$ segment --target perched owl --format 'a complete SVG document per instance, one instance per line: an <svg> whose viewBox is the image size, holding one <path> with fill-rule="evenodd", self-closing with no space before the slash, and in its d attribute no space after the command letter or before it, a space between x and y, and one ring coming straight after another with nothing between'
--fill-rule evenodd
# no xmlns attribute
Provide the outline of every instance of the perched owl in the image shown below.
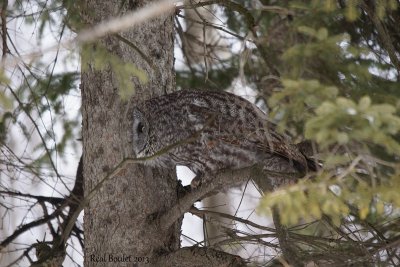
<svg viewBox="0 0 400 267"><path fill-rule="evenodd" d="M288 142L287 138L275 132L275 125L269 121L267 116L257 106L238 96L225 92L203 91L190 91L184 90L150 99L137 106L133 112L133 147L137 158L154 156L143 162L153 167L173 168L177 165L186 166L199 176L214 174L223 169L238 169L261 163L268 170L278 172L306 172L314 167L313 162L305 157L299 150L297 146Z"/></svg>

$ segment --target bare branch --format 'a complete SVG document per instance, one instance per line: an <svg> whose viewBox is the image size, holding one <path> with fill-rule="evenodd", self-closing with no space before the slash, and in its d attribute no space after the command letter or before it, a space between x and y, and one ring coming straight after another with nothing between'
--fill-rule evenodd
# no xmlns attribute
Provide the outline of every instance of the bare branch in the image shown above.
<svg viewBox="0 0 400 267"><path fill-rule="evenodd" d="M296 173L279 173L271 171L263 170L262 166L254 165L252 166L236 170L226 170L217 174L213 177L207 177L203 180L207 181L197 188L180 199L176 205L170 209L160 218L158 222L160 229L167 229L186 212L190 210L191 206L198 201L209 195L214 194L223 189L246 181L255 177L261 177L269 180L269 176L275 178L287 178L291 177L294 179L300 178L300 174Z"/></svg>
<svg viewBox="0 0 400 267"><path fill-rule="evenodd" d="M295 267L298 266L302 266L301 263L302 261L299 259L295 248L293 248L293 244L289 241L289 233L286 227L280 223L280 217L278 209L274 208L273 211L273 220L275 225L277 237L278 237L280 247L285 260L287 260L290 265Z"/></svg>
<svg viewBox="0 0 400 267"><path fill-rule="evenodd" d="M20 192L14 191L2 191L4 190L0 191L0 196L3 195L11 196L15 197L28 198L32 198L38 201L51 203L52 204L60 204L64 202L66 200L63 198L55 197L51 197L36 195L28 194Z"/></svg>
<svg viewBox="0 0 400 267"><path fill-rule="evenodd" d="M262 230L270 231L271 232L277 231L273 228L257 224L249 220L244 219L228 214L214 211L206 210L200 210L194 207L191 207L189 211L191 213L198 216L207 215L216 216L228 219L242 223L253 227Z"/></svg>
<svg viewBox="0 0 400 267"><path fill-rule="evenodd" d="M238 3L232 1L222 0L211 0L209 1L202 1L197 3L186 5L177 6L177 9L201 7L214 4L219 4L239 13L244 17L247 28L248 27L249 31L254 37L256 40L258 37L258 33L257 33L255 20L252 14L245 7ZM255 41L255 44L270 72L276 77L280 77L279 71L270 63L269 59L270 57L267 50L259 43Z"/></svg>
<svg viewBox="0 0 400 267"><path fill-rule="evenodd" d="M7 44L7 16L6 18L7 12L8 0L3 0L3 1L0 13L2 30L1 37L2 35L2 61L4 61L7 53L9 52Z"/></svg>
<svg viewBox="0 0 400 267"><path fill-rule="evenodd" d="M56 218L62 211L62 208L59 208L49 215L42 218L23 225L21 226L12 234L1 242L0 245L0 250L8 245L15 239L20 235L26 231L27 231L33 228L46 223L52 219Z"/></svg>
<svg viewBox="0 0 400 267"><path fill-rule="evenodd" d="M392 63L397 70L398 74L400 74L400 61L398 55L396 54L396 50L394 46L390 36L384 24L373 9L368 2L370 1L365 1L361 4L362 10L363 8L372 22L375 26L378 33L378 36L381 40L383 45L387 51L387 52Z"/></svg>

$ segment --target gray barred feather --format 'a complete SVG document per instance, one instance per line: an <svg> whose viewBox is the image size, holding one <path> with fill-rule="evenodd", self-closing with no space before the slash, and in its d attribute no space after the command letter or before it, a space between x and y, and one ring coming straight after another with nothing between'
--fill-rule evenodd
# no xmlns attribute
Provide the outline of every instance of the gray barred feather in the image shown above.
<svg viewBox="0 0 400 267"><path fill-rule="evenodd" d="M184 90L150 99L139 105L133 112L133 141L135 154L139 158L157 155L153 158L145 161L145 164L156 167L173 168L177 165L187 166L198 175L215 173L223 169L237 169L247 167L260 162L269 170L283 172L307 171L310 166L309 161L298 149L295 145L291 144L285 136L278 134L275 130L275 125L269 121L267 116L256 106L243 98L227 92L201 91L190 91ZM171 147L168 151L159 152L167 147Z"/></svg>

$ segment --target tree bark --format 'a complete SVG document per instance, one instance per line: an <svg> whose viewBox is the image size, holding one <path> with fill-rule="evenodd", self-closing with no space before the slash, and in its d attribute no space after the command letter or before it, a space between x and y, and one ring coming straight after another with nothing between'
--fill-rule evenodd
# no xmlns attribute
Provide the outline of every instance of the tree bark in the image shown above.
<svg viewBox="0 0 400 267"><path fill-rule="evenodd" d="M118 83L112 70L108 68L99 71L90 62L82 72L82 94L84 183L86 195L119 163L125 158L134 158L131 137L131 111L137 102L147 98L175 90L175 78L173 68L174 59L173 54L174 43L173 14L157 18L121 34L125 42L115 36L108 36L91 45L94 50L99 44L126 62L131 62L147 73L148 83L142 84L133 76L136 93L129 101L122 101L118 93ZM84 266L118 266L147 265L156 257L179 248L181 219L168 228L157 231L148 231L149 221L153 220L177 202L177 183L174 170L162 172L135 164L127 164L120 172L105 183L90 201L84 212L85 250ZM103 20L146 5L152 1L86 0L82 12L87 23L94 25ZM126 40L134 45L128 45ZM121 10L121 3L125 3Z"/></svg>

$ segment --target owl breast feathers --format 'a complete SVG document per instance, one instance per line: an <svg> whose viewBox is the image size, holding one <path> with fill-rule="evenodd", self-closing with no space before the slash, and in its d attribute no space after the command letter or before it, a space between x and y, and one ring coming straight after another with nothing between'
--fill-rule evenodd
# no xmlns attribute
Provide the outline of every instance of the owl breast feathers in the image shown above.
<svg viewBox="0 0 400 267"><path fill-rule="evenodd" d="M173 168L177 165L186 166L199 175L216 173L223 169L238 169L261 163L268 170L280 172L305 172L310 169L314 169L312 161L306 158L294 144L290 144L286 138L276 132L274 124L269 121L267 116L257 106L238 96L225 92L201 91L190 91L184 90L150 99L139 105L133 112L133 147L137 158L151 157L143 162L153 167Z"/></svg>

